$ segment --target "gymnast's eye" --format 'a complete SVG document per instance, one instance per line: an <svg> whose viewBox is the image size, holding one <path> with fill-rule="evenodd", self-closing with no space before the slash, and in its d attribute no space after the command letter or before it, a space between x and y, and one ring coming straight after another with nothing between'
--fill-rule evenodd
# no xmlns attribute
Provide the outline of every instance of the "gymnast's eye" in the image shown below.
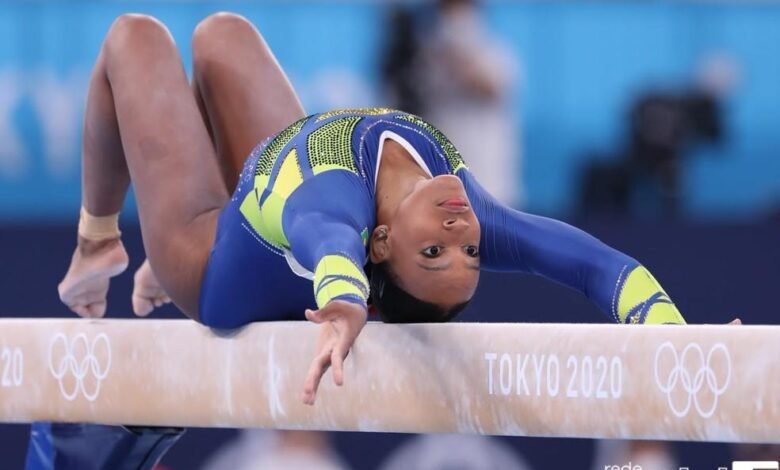
<svg viewBox="0 0 780 470"><path fill-rule="evenodd" d="M426 257L430 258L434 258L438 257L441 253L443 249L439 246L434 245L426 248L421 251L422 254Z"/></svg>
<svg viewBox="0 0 780 470"><path fill-rule="evenodd" d="M464 247L464 250L466 254L470 257L475 258L479 257L479 250L477 246L473 245L469 245Z"/></svg>

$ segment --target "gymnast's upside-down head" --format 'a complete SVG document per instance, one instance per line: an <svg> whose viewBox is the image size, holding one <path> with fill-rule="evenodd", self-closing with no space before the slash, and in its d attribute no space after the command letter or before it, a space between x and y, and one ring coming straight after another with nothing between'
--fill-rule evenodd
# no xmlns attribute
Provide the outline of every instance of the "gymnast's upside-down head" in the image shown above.
<svg viewBox="0 0 780 470"><path fill-rule="evenodd" d="M390 323L448 322L465 308L475 292L478 283L480 270L479 246L480 240L480 226L460 179L450 174L419 181L399 205L393 216L376 227L372 233L370 247L370 285L372 306L377 309L383 321Z"/></svg>

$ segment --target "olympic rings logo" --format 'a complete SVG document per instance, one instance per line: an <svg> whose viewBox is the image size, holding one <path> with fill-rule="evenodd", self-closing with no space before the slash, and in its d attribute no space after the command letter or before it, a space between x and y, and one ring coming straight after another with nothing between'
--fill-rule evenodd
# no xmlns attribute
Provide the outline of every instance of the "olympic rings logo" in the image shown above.
<svg viewBox="0 0 780 470"><path fill-rule="evenodd" d="M52 375L58 382L61 393L66 400L73 401L81 393L87 400L94 401L99 395L102 381L106 378L111 366L111 351L110 342L106 334L100 333L90 342L84 333L77 334L70 342L63 333L57 333L53 338L49 347L49 369ZM99 359L96 353L101 349L105 350L104 354L100 355L104 360Z"/></svg>
<svg viewBox="0 0 780 470"><path fill-rule="evenodd" d="M731 359L727 347L722 343L717 343L713 345L705 357L702 347L696 343L689 343L679 356L671 342L665 342L658 348L655 358L655 377L656 383L660 390L666 394L668 404L672 412L678 417L683 417L687 415L693 405L698 413L702 418L708 418L713 415L717 407L719 397L725 392L729 385L731 376ZM725 360L725 380L721 384L712 365L714 356L719 352ZM671 354L673 367L665 376L665 381L661 377L658 369L663 355ZM678 387L678 382L687 396L684 406L675 403L672 397L674 392ZM699 395L705 387L713 397L711 405L707 407L703 406ZM694 362L686 361L690 354ZM694 366L694 371L689 371L688 366Z"/></svg>

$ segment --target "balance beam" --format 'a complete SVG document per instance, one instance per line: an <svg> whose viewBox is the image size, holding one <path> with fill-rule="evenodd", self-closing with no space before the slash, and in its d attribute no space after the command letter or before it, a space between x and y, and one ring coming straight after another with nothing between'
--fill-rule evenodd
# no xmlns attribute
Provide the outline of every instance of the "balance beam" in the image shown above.
<svg viewBox="0 0 780 470"><path fill-rule="evenodd" d="M0 423L46 421L138 425L224 427L423 433L473 433L501 435L780 443L780 326L652 326L545 324L439 324L393 325L368 323L345 363L345 385L335 386L329 371L324 377L314 407L301 404L303 382L312 358L318 326L305 322L261 322L230 333L216 332L188 320L0 319Z"/></svg>

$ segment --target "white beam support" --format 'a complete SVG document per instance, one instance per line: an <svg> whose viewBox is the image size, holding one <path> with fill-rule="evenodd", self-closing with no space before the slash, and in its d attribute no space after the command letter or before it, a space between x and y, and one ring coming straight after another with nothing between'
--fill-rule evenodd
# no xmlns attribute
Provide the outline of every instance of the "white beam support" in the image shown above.
<svg viewBox="0 0 780 470"><path fill-rule="evenodd" d="M0 319L0 422L61 421L113 424L409 432L452 432L515 435L749 442L780 442L780 326L652 326L529 324L494 324L366 325L347 360L345 385L338 389L327 372L314 407L301 404L303 382L311 360L318 326L304 322L259 323L228 334L216 333L189 320Z"/></svg>

